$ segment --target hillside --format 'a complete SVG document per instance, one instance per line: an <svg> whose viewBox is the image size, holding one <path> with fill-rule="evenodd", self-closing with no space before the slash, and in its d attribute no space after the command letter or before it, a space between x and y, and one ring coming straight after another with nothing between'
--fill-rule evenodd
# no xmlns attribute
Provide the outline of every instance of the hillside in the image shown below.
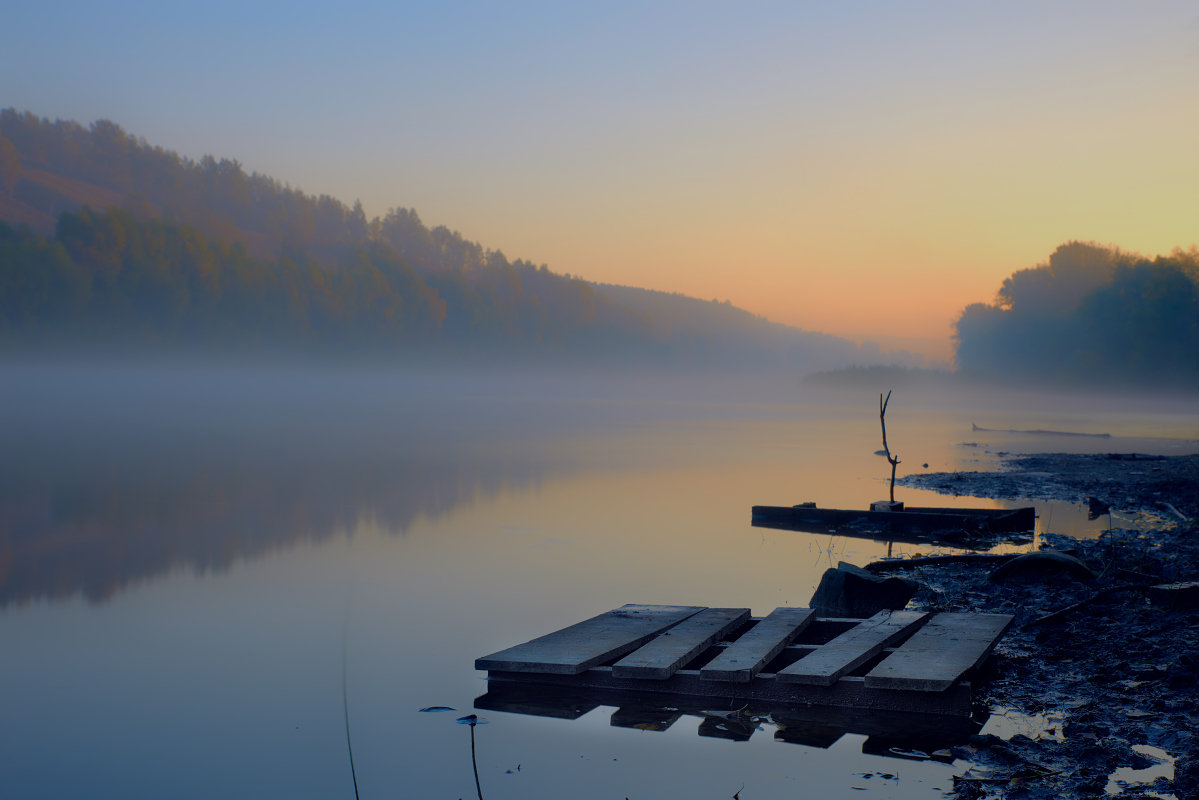
<svg viewBox="0 0 1199 800"><path fill-rule="evenodd" d="M327 195L311 196L272 177L246 172L236 160L206 156L197 162L146 142L107 120L84 126L9 109L0 111L0 219L10 224L0 234L0 344L6 348L69 347L75 340L104 347L249 347L409 354L628 359L690 364L783 366L799 371L860 361L878 352L842 339L776 324L729 305L659 292L589 283L487 248L444 226L427 227L413 209L396 208L369 221L360 204L348 205Z"/></svg>

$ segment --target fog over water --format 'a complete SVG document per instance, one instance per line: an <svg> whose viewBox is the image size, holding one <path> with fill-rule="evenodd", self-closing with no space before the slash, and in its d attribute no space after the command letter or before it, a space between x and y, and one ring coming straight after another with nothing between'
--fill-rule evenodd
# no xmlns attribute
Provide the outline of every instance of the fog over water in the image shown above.
<svg viewBox="0 0 1199 800"><path fill-rule="evenodd" d="M887 464L879 457L878 393L813 389L794 376L618 374L192 365L22 365L0 366L4 410L0 428L0 680L8 689L0 733L0 784L22 797L352 796L340 692L343 660L361 796L473 797L468 728L453 724L487 688L474 658L629 602L749 607L759 616L780 605L805 606L823 570L842 559L862 564L887 553L887 543L753 528L748 506L802 502L854 508L886 495ZM744 743L697 735L693 717L658 733L613 727L603 707L572 721L479 710L490 724L477 729L481 786L486 797L732 796L779 796L803 789L829 796L933 797L949 786L952 766L863 753L864 735L849 732L824 748L785 742L770 722ZM906 471L988 468L1001 450L1078 448L1146 452L1195 452L1199 429L1193 403L1162 398L1005 397L900 387L887 410L888 440ZM1113 439L1045 439L971 431L971 422L990 428L1109 432ZM898 489L909 504L974 505L996 503ZM420 714L431 705L454 706L459 714Z"/></svg>

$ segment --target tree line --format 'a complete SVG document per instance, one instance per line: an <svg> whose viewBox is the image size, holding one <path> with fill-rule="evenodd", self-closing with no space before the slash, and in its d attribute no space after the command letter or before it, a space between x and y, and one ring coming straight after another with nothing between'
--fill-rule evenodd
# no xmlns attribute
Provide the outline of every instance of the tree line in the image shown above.
<svg viewBox="0 0 1199 800"><path fill-rule="evenodd" d="M62 214L53 237L0 222L0 341L10 346L90 343L97 346L234 346L242 348L295 348L399 353L443 348L482 352L515 347L531 354L599 349L630 338L649 338L649 322L605 301L590 284L525 264L497 266L469 281L460 270L420 275L386 244L374 242L344 247L333 269L310 258L298 260L286 255L268 259L252 258L242 244L214 241L192 227L153 218L143 219L124 209L82 210Z"/></svg>
<svg viewBox="0 0 1199 800"><path fill-rule="evenodd" d="M50 120L9 108L0 111L0 218L28 223L29 229L9 224L0 235L0 346L14 347L75 342L168 345L231 345L396 351L545 354L685 360L691 363L785 364L797 369L827 367L878 354L843 339L778 325L729 305L625 287L599 286L487 248L446 227L425 225L415 210L398 207L368 221L359 202L349 206L327 195L311 196L265 175L246 172L236 160L206 156L196 161L147 143L105 119L85 127L72 121Z"/></svg>
<svg viewBox="0 0 1199 800"><path fill-rule="evenodd" d="M1028 379L1042 382L1107 384L1132 382L1183 387L1199 387L1199 248L1181 249L1153 259L1092 243L1070 242L1059 246L1045 263L1016 272L1004 281L993 303L974 303L963 310L954 327L957 363L962 372L985 377Z"/></svg>

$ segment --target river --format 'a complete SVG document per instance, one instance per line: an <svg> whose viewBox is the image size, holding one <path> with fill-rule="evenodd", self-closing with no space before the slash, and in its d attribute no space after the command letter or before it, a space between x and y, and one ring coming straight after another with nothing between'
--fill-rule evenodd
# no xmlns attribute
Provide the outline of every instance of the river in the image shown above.
<svg viewBox="0 0 1199 800"><path fill-rule="evenodd" d="M748 741L732 741L687 714L663 731L618 727L604 705L574 720L479 709L484 725L455 724L489 688L473 659L627 603L750 607L759 616L778 606L805 606L826 567L929 548L752 527L748 509L755 504L861 507L888 494L876 394L817 392L793 378L695 377L489 370L485 374L348 368L12 364L4 366L0 507L0 787L13 798L353 797L346 720L360 797L613 798L937 797L951 786L954 765L863 752L866 736L849 732L821 746L789 743L777 723L760 719ZM887 409L888 442L907 471L987 468L1001 451L1024 449L1170 450L1170 437L1195 437L1195 417L1185 405L1124 399L1086 409L1058 397L1018 407L1009 399L952 397L899 389ZM1113 440L1043 439L971 431L972 422L991 428L1113 431ZM1041 508L1042 524L1088 536L1101 529L1067 504ZM899 488L899 498L915 505L999 505Z"/></svg>

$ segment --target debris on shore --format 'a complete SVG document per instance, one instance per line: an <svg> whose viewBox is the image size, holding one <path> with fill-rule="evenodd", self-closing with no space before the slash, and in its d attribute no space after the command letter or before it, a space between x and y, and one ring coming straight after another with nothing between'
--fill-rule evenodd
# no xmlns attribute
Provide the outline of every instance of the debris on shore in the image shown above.
<svg viewBox="0 0 1199 800"><path fill-rule="evenodd" d="M993 720L970 743L953 751L964 771L955 779L955 798L1165 797L1199 798L1199 561L1199 456L1051 455L1009 457L1002 472L921 474L903 479L902 484L958 494L1005 499L1081 500L1092 496L1124 511L1168 509L1177 521L1151 530L1111 530L1089 541L1042 533L1041 556L1016 569L1014 557L922 559L919 565L887 560L867 566L879 575L901 572L921 585L912 603L931 610L996 612L1016 615L1015 624L997 649L981 699Z"/></svg>

